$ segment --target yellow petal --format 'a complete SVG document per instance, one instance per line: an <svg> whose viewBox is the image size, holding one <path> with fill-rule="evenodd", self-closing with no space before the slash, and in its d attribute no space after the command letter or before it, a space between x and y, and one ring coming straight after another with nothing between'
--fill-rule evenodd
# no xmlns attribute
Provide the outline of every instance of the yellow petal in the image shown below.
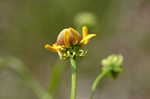
<svg viewBox="0 0 150 99"><path fill-rule="evenodd" d="M59 46L52 46L48 44L47 44L43 47L49 50L54 52L58 52L59 51L61 47Z"/></svg>
<svg viewBox="0 0 150 99"><path fill-rule="evenodd" d="M69 40L70 34L70 33L67 29L64 33L64 44L67 48L70 44Z"/></svg>
<svg viewBox="0 0 150 99"><path fill-rule="evenodd" d="M80 42L80 44L86 45L88 43L90 39L96 36L96 34L89 34L85 37L83 37L83 38Z"/></svg>
<svg viewBox="0 0 150 99"><path fill-rule="evenodd" d="M70 28L70 32L74 35L72 35L76 42L76 43L80 40L81 36L79 32L72 28Z"/></svg>
<svg viewBox="0 0 150 99"><path fill-rule="evenodd" d="M83 38L87 36L88 34L88 28L85 26L83 26L82 29L82 34Z"/></svg>

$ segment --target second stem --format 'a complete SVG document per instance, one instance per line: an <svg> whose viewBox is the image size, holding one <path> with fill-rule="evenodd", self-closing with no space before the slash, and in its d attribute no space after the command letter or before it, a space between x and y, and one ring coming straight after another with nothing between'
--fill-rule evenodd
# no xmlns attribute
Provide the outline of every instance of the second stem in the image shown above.
<svg viewBox="0 0 150 99"><path fill-rule="evenodd" d="M101 81L103 78L107 73L106 71L101 73L97 76L97 77L93 83L91 90L91 92L90 99L93 99L93 97L95 93L97 86Z"/></svg>

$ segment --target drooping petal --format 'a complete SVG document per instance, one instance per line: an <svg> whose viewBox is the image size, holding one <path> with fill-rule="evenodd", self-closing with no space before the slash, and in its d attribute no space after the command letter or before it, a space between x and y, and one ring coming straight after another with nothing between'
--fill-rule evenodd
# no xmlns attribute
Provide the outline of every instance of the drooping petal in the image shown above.
<svg viewBox="0 0 150 99"><path fill-rule="evenodd" d="M85 26L83 26L82 29L82 34L83 38L87 36L88 34L88 28Z"/></svg>
<svg viewBox="0 0 150 99"><path fill-rule="evenodd" d="M68 47L69 45L70 47L70 41L69 43L70 39L70 35L71 35L69 31L67 30L65 31L64 32L64 39L63 37L64 42L64 46Z"/></svg>
<svg viewBox="0 0 150 99"><path fill-rule="evenodd" d="M47 44L43 47L49 50L54 52L58 52L61 48L61 46L52 45L54 46L52 46L48 44Z"/></svg>
<svg viewBox="0 0 150 99"><path fill-rule="evenodd" d="M96 36L96 34L88 34L87 36L83 37L83 38L80 42L80 44L86 45L89 41L90 39Z"/></svg>
<svg viewBox="0 0 150 99"><path fill-rule="evenodd" d="M72 39L69 41L73 43L71 44L75 44L80 42L81 38L81 36L79 32L72 28L69 29L72 35L71 36Z"/></svg>
<svg viewBox="0 0 150 99"><path fill-rule="evenodd" d="M63 29L59 34L57 37L57 42L56 40L57 45L64 45L64 34L66 33L64 33L66 30L67 29Z"/></svg>

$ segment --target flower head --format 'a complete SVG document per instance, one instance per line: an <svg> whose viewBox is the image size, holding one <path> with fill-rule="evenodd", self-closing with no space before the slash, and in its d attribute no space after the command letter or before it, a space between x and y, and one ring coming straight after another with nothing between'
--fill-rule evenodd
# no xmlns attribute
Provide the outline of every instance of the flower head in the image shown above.
<svg viewBox="0 0 150 99"><path fill-rule="evenodd" d="M67 28L62 30L59 34L57 38L57 41L53 44L52 45L46 44L45 47L47 49L54 52L58 52L58 53L61 58L65 58L65 59L70 57L79 56L83 56L86 52L81 49L81 47L87 44L91 38L95 37L97 35L95 34L88 34L88 30L86 26L85 25L82 29L82 37L79 32L72 28Z"/></svg>
<svg viewBox="0 0 150 99"><path fill-rule="evenodd" d="M115 78L119 75L120 71L121 73L123 69L122 68L123 60L123 56L121 55L114 55L116 54L109 56L105 59L103 59L101 65L102 63L103 69L102 67L103 72L107 72L108 74L114 78Z"/></svg>

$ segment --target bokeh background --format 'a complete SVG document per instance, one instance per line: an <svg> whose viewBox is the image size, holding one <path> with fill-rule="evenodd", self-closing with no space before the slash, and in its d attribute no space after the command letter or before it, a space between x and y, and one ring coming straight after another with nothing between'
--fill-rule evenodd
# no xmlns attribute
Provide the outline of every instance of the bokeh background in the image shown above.
<svg viewBox="0 0 150 99"><path fill-rule="evenodd" d="M0 99L39 99L37 94L40 93L39 90L32 89L28 81L31 75L34 80L39 83L34 87L41 87L45 90L47 90L50 84L49 93L50 91L55 99L69 99L70 87L70 67L68 62L61 62L56 53L49 52L43 48L43 44L55 42L58 33L63 29L67 27L73 27L80 31L82 25L87 25L89 28L91 33L96 33L97 37L92 40L87 47L88 51L88 56L79 59L79 64L78 99L88 99L92 82L100 72L101 68L100 64L101 60L112 53L121 54L125 57L124 66L124 71L116 81L109 78L103 80L102 84L98 86L97 93L96 91L95 99L150 99L150 28L150 0L0 0L0 67L10 67L8 68L0 68Z"/></svg>

